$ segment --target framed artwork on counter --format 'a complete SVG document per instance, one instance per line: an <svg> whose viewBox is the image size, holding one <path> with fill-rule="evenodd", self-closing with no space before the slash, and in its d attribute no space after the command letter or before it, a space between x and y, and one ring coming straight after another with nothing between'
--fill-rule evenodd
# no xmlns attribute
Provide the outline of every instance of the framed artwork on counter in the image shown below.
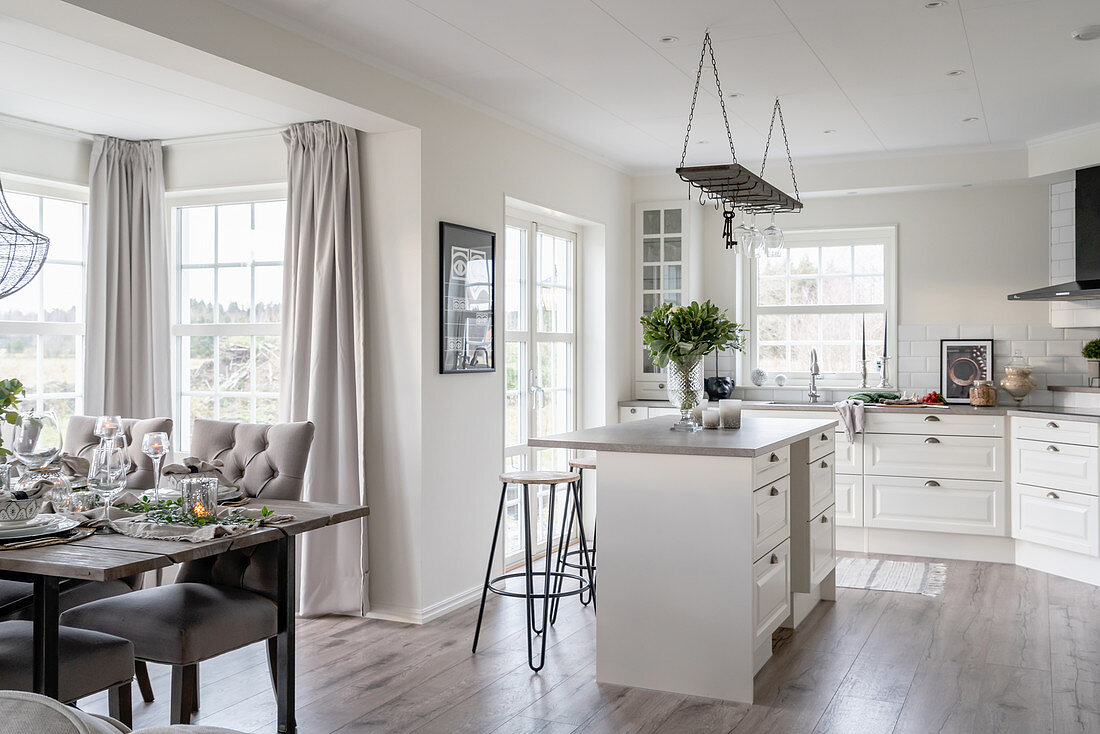
<svg viewBox="0 0 1100 734"><path fill-rule="evenodd" d="M969 403L969 388L975 380L992 380L993 358L993 339L940 339L940 393L948 403Z"/></svg>

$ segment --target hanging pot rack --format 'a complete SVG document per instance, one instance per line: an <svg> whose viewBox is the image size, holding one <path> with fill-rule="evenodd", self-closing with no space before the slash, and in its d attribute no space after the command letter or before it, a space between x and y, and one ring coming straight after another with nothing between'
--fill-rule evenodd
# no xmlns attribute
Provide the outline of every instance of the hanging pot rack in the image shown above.
<svg viewBox="0 0 1100 734"><path fill-rule="evenodd" d="M800 212L803 206L799 199L792 158L779 98L775 99L760 176L738 163L714 54L712 42L708 30L704 37L695 83L680 165L676 170L681 179L699 191L700 202L713 201L716 207L730 211L738 209L752 213ZM708 51L733 162L725 165L685 166L693 119L702 75ZM779 120L786 150L794 191L793 197L765 180L763 176L777 116Z"/></svg>

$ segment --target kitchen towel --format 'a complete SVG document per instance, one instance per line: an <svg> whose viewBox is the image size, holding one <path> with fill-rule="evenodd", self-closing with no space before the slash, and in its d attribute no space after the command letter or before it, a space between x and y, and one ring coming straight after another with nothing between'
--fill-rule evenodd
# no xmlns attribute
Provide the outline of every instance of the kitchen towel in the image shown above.
<svg viewBox="0 0 1100 734"><path fill-rule="evenodd" d="M855 435L863 431L864 417L864 402L850 398L834 403L834 407L837 411L844 428L846 437L849 443L854 443Z"/></svg>

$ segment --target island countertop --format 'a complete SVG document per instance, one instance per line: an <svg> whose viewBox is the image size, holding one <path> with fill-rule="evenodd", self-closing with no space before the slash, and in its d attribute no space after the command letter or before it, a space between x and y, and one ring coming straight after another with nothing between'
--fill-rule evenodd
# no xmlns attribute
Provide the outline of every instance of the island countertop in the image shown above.
<svg viewBox="0 0 1100 734"><path fill-rule="evenodd" d="M694 433L671 431L670 427L678 421L678 417L664 416L646 420L634 421L550 436L529 439L528 444L533 447L635 453L741 457L755 457L808 437L820 431L832 431L837 423L837 419L792 419L743 416L740 429L701 430Z"/></svg>

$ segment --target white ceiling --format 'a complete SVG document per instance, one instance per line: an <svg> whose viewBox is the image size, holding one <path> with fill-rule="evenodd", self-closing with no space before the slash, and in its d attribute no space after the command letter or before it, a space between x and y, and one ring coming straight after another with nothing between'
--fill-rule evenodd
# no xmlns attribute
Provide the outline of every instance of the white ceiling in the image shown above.
<svg viewBox="0 0 1100 734"><path fill-rule="evenodd" d="M1072 41L1073 29L1100 22L1098 0L949 0L941 7L926 9L926 0L504 0L222 0L228 4L378 64L415 81L550 134L635 171L664 170L678 163L703 32L711 28L724 91L744 94L727 102L739 159L758 160L762 154L774 97L780 94L795 157L841 156L930 148L1013 144L1100 122L1100 41ZM712 81L700 99L692 139L688 164L728 161L728 146ZM660 44L663 35L678 36L677 44ZM959 77L946 76L953 68L967 72Z"/></svg>
<svg viewBox="0 0 1100 734"><path fill-rule="evenodd" d="M0 77L0 113L81 131L133 139L166 139L270 128L313 118L303 112L283 106L82 41L13 18L0 16L0 67L6 71Z"/></svg>

